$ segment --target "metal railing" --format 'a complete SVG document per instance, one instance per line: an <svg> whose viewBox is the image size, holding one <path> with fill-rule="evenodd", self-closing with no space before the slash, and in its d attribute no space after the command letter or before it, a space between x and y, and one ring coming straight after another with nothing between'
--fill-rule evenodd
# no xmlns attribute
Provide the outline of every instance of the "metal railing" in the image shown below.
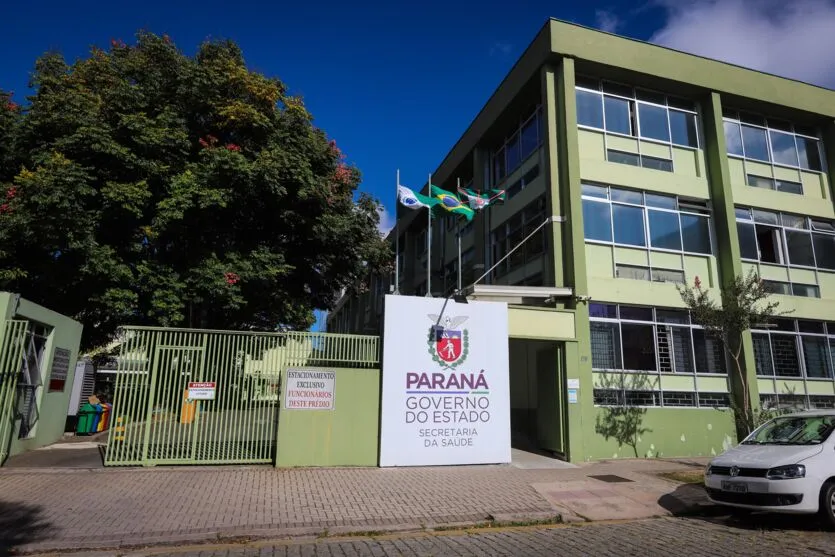
<svg viewBox="0 0 835 557"><path fill-rule="evenodd" d="M105 465L268 463L275 460L281 375L284 370L294 367L375 368L379 365L379 337L305 332L266 333L141 327L124 327L119 330L122 339L117 365L112 415L105 459ZM189 383L214 383L214 398L207 400L189 399Z"/></svg>

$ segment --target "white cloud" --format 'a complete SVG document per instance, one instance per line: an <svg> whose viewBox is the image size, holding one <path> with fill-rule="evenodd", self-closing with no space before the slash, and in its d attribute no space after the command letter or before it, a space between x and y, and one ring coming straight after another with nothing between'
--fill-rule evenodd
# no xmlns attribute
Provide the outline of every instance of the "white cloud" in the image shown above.
<svg viewBox="0 0 835 557"><path fill-rule="evenodd" d="M617 32L621 25L621 21L617 14L606 10L596 10L595 14L596 24L597 28L603 31L611 33Z"/></svg>
<svg viewBox="0 0 835 557"><path fill-rule="evenodd" d="M649 41L668 47L835 89L835 0L655 0L667 11L667 20L664 26L651 37Z"/></svg>
<svg viewBox="0 0 835 557"><path fill-rule="evenodd" d="M501 41L497 41L491 46L490 53L491 56L497 55L506 56L510 54L513 48L512 44L505 42Z"/></svg>
<svg viewBox="0 0 835 557"><path fill-rule="evenodd" d="M378 228L380 235L384 237L391 231L395 224L395 217L391 214L388 211L384 206L381 206L379 211L380 217Z"/></svg>

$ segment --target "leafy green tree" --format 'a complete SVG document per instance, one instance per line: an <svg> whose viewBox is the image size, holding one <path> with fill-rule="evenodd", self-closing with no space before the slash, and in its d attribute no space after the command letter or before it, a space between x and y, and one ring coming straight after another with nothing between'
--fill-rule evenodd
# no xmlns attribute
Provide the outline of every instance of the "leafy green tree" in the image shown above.
<svg viewBox="0 0 835 557"><path fill-rule="evenodd" d="M743 350L743 334L754 326L761 326L769 323L776 317L790 313L779 309L779 303L771 298L771 294L755 271L751 270L747 276L735 276L731 282L720 289L719 300L708 289L704 289L698 279L692 287L681 285L677 287L683 301L688 308L695 323L701 325L709 335L720 341L733 366L732 373L739 388L737 401L732 401L731 406L740 436L745 436L770 417L769 411L762 412L754 409L751 401L749 381L744 365Z"/></svg>
<svg viewBox="0 0 835 557"><path fill-rule="evenodd" d="M384 272L392 259L390 249L378 234L379 202L358 191L360 172L348 163L334 142L315 126L301 99L290 95L282 82L248 70L238 46L228 41L203 42L194 58L182 54L168 37L142 32L132 46L113 40L108 51L94 48L89 57L68 65L59 54L47 53L37 61L30 86L35 90L24 109L11 105L9 96L0 96L0 142L0 180L0 247L0 288L18 292L57 311L77 317L85 324L84 346L95 347L109 340L119 324L274 330L280 326L307 328L313 323L313 310L331 308L341 288L351 288L371 271Z"/></svg>

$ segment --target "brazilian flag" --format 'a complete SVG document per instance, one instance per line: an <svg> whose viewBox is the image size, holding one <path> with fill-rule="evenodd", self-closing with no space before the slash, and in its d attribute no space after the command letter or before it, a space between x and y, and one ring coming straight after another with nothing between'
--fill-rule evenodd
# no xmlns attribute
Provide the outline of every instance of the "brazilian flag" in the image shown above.
<svg viewBox="0 0 835 557"><path fill-rule="evenodd" d="M475 213L474 210L460 200L456 195L436 186L431 185L431 196L439 201L437 208L442 209L448 212L462 215L467 221L471 221Z"/></svg>

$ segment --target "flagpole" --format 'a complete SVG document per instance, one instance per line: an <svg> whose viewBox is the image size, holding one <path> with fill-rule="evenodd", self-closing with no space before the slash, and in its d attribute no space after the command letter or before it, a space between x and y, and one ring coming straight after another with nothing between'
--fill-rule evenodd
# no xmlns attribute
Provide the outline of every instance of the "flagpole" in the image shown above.
<svg viewBox="0 0 835 557"><path fill-rule="evenodd" d="M398 167L396 174L396 183L394 211L395 211L395 222L394 229L396 236L395 284L394 294L399 296L399 287L400 283L399 276L400 271L399 256L399 223L398 219L399 207L399 186L400 172Z"/></svg>
<svg viewBox="0 0 835 557"><path fill-rule="evenodd" d="M432 253L431 249L432 245L432 228L431 213L432 209L430 206L427 210L427 288L426 297L432 297L431 282L431 261ZM432 187L431 172L428 176L427 196L432 197Z"/></svg>
<svg viewBox="0 0 835 557"><path fill-rule="evenodd" d="M456 219L457 241L457 255L458 259L457 270L457 289L460 291L462 287L462 270L461 266L462 264L461 259L462 255L461 250L461 240L460 219ZM457 189L461 190L460 189L460 176L457 180Z"/></svg>

